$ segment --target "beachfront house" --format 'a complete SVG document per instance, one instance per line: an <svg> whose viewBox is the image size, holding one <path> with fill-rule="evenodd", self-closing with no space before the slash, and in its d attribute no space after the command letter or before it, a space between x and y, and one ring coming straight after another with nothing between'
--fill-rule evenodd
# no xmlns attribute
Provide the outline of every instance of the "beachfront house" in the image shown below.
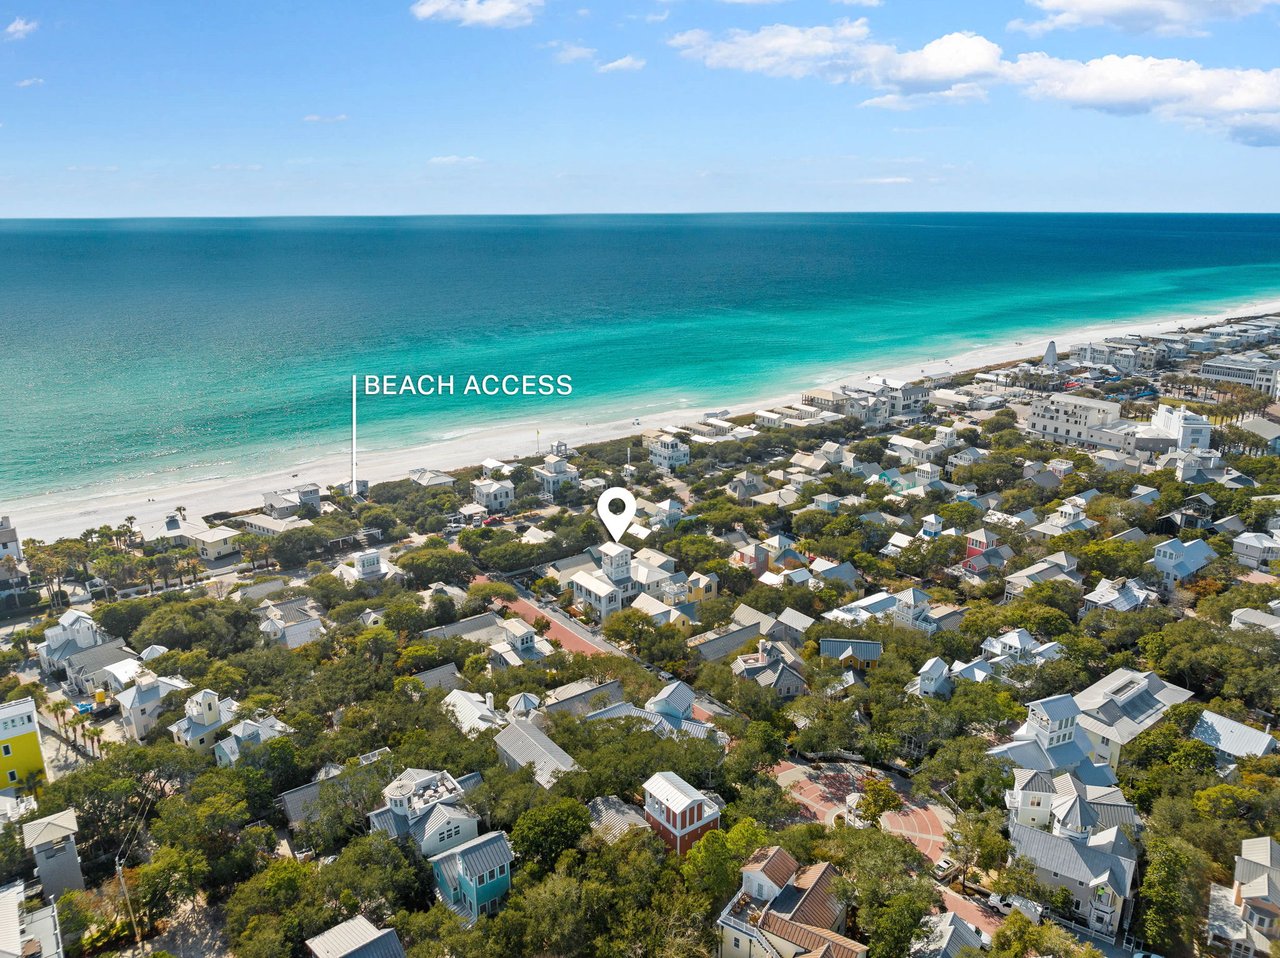
<svg viewBox="0 0 1280 958"><path fill-rule="evenodd" d="M304 508L320 513L322 503L322 489L318 484L308 483L289 488L263 493L263 512L275 519L283 519L295 515Z"/></svg>

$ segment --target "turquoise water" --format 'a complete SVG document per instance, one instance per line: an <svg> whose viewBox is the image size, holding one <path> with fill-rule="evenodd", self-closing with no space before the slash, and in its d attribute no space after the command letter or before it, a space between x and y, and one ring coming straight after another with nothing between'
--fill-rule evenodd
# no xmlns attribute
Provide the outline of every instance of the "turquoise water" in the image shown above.
<svg viewBox="0 0 1280 958"><path fill-rule="evenodd" d="M1203 313L1245 299L1280 298L1280 216L983 214L798 215L275 219L0 222L0 380L8 387L0 411L0 502L13 497L158 477L189 478L239 474L340 453L348 434L351 374L454 373L460 387L467 373L570 374L573 396L545 398L368 398L361 401L362 447L385 448L428 442L507 422L605 422L683 404L700 410L791 392L851 367L889 366L1082 325L1171 313Z"/></svg>

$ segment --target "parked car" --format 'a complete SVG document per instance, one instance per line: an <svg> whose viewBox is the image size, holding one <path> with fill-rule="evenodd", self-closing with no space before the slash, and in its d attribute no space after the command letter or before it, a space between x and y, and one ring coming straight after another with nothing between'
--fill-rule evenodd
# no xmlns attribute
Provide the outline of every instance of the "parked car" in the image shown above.
<svg viewBox="0 0 1280 958"><path fill-rule="evenodd" d="M1042 906L1021 896L1011 895L1001 895L993 893L987 898L987 903L992 909L1005 916L1009 915L1015 910L1021 911L1026 917L1034 923L1039 923L1042 919L1044 910Z"/></svg>
<svg viewBox="0 0 1280 958"><path fill-rule="evenodd" d="M938 860L933 867L934 876L939 881L946 881L954 874L958 866L955 862L945 857Z"/></svg>

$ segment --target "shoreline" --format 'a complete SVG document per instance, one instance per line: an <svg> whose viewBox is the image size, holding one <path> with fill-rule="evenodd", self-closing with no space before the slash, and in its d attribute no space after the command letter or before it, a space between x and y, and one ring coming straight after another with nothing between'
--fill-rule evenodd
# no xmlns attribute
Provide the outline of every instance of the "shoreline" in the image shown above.
<svg viewBox="0 0 1280 958"><path fill-rule="evenodd" d="M142 523L161 519L181 504L194 516L259 508L263 492L307 482L329 485L349 479L350 449L247 475L188 480L157 490L144 481L127 488L114 483L99 491L49 493L6 501L0 508L11 517L21 536L49 541L107 523L116 525L132 514ZM1042 355L1051 339L1064 350L1074 343L1102 336L1153 334L1220 323L1236 318L1280 311L1280 300L1255 300L1209 315L1176 314L1130 321L1092 322L1028 340L996 342L935 359L898 363L887 368L881 363L851 364L834 375L811 381L798 380L790 391L727 406L733 416L796 401L805 388L830 388L855 378L876 375L911 380L946 376ZM486 458L514 459L535 455L526 420L468 432L454 438L395 449L368 450L360 453L359 477L373 483L403 478L414 468L452 470L474 465ZM540 420L537 426L548 444L561 439L572 446L619 438L644 430L689 422L697 406L687 405L625 419L589 424ZM705 408L717 407L713 399Z"/></svg>

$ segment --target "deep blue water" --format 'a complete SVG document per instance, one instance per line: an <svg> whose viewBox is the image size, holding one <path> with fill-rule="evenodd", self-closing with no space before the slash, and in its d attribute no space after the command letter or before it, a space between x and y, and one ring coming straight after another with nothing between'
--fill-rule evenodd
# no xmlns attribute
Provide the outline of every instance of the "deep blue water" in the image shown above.
<svg viewBox="0 0 1280 958"><path fill-rule="evenodd" d="M0 221L0 436L0 504L7 498L149 476L226 474L338 452L348 433L350 374L428 372L467 373L568 373L575 380L572 397L548 399L362 399L363 445L386 447L426 441L509 420L599 422L679 405L710 409L799 389L843 370L941 356L994 341L1164 313L1201 313L1239 300L1280 297L1280 216L987 214L352 218L81 221Z"/></svg>

